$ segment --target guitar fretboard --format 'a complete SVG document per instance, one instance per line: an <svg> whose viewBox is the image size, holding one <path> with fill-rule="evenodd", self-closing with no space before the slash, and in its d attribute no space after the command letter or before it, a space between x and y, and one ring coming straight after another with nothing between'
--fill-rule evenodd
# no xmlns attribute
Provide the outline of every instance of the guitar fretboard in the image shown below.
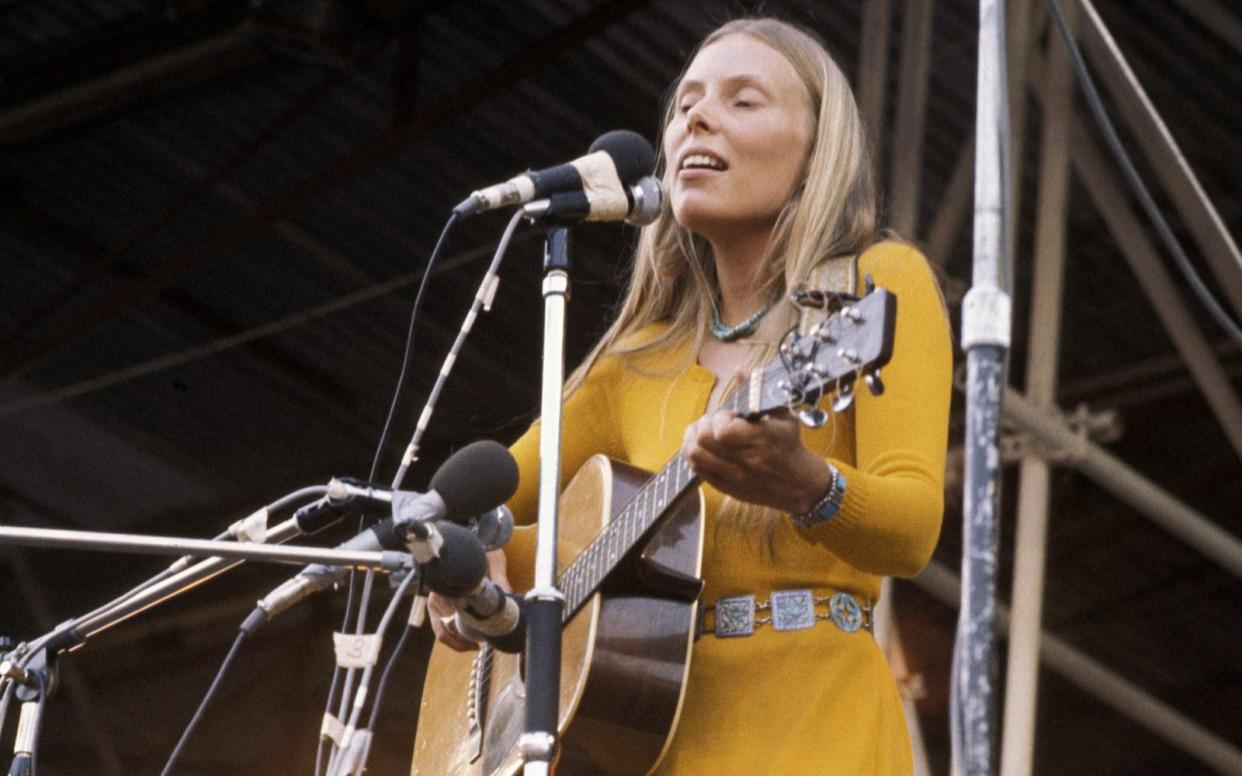
<svg viewBox="0 0 1242 776"><path fill-rule="evenodd" d="M587 548L562 573L558 585L566 598L564 619L568 620L595 591L604 579L674 501L696 483L697 479L679 452L640 489L633 499L605 526Z"/></svg>
<svg viewBox="0 0 1242 776"><path fill-rule="evenodd" d="M680 452L642 486L635 496L600 532L587 548L562 572L558 585L565 597L564 620L568 620L595 591L606 577L657 521L674 501L699 481ZM724 403L724 407L739 412L746 411L747 386L740 386Z"/></svg>

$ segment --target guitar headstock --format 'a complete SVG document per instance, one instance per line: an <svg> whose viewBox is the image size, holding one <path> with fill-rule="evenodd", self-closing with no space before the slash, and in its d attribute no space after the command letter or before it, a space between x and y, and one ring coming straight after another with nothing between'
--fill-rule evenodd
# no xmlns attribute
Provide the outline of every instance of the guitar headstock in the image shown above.
<svg viewBox="0 0 1242 776"><path fill-rule="evenodd" d="M817 427L827 421L827 414L816 406L824 394L836 390L832 408L836 412L846 411L852 403L855 382L861 377L871 393L878 395L884 391L879 369L891 359L897 299L887 289L870 287L862 299L836 294L824 306L831 314L804 334L792 329L781 341L778 357L752 376L748 390L740 391L738 412L754 415L786 406L807 426Z"/></svg>

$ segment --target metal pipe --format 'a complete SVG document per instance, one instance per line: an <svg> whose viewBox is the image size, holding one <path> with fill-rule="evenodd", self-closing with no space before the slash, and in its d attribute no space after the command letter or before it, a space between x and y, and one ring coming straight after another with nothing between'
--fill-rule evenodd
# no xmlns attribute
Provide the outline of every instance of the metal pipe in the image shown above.
<svg viewBox="0 0 1242 776"><path fill-rule="evenodd" d="M1076 118L1072 125L1069 145L1075 169L1157 313L1237 454L1242 458L1242 406L1232 385L1190 312L1176 293L1176 285L1163 265L1144 228L1128 203L1130 198L1114 181L1111 170L1082 120ZM1047 101L1041 78L1042 62L1033 55L1029 72L1030 83L1039 99Z"/></svg>
<svg viewBox="0 0 1242 776"><path fill-rule="evenodd" d="M892 25L891 0L866 0L863 10L860 39L858 98L859 110L867 135L869 149L873 159L883 158L882 150L889 56L889 42Z"/></svg>
<svg viewBox="0 0 1242 776"><path fill-rule="evenodd" d="M52 127L63 128L136 101L149 99L155 93L238 70L261 61L266 55L249 29L239 28L112 72L95 79L8 109L0 117L0 145L9 146L38 137Z"/></svg>
<svg viewBox="0 0 1242 776"><path fill-rule="evenodd" d="M1017 391L1010 389L1005 394L1004 416L1017 423L1050 448L1070 452L1065 462L1090 477L1133 508L1236 576L1242 577L1242 542L1181 502L1161 488L1143 477L1117 458L1070 429L1063 419L1035 406Z"/></svg>
<svg viewBox="0 0 1242 776"><path fill-rule="evenodd" d="M1168 192L1171 204L1177 209L1219 283L1220 291L1228 300L1235 314L1242 318L1242 254L1215 207L1202 187L1173 136L1152 103L1090 0L1077 0L1083 11L1085 24L1081 25L1085 51L1122 117L1152 165L1152 169Z"/></svg>
<svg viewBox="0 0 1242 776"><path fill-rule="evenodd" d="M1003 4L994 0L981 0L977 86L973 286L963 299L962 346L967 355L967 391L962 576L962 608L955 647L951 715L954 759L967 776L993 773L995 730L994 672L995 574L997 561L1000 473L999 468L998 429L1010 336L1010 299L1005 279L1010 275L1005 201L1009 137L1005 75L1005 17Z"/></svg>
<svg viewBox="0 0 1242 776"><path fill-rule="evenodd" d="M1104 159L1081 122L1076 122L1070 143L1075 166L1093 202L1108 226L1173 343L1182 356L1236 454L1242 459L1242 403L1191 312L1178 294L1177 287L1129 205L1129 197L1116 183Z"/></svg>
<svg viewBox="0 0 1242 776"><path fill-rule="evenodd" d="M528 593L526 698L524 728L519 743L525 776L548 776L556 759L559 711L562 623L564 596L556 586L557 546L560 488L565 326L570 271L569 230L563 226L547 230L542 292L544 300L543 366L542 372L539 491L537 537L533 587Z"/></svg>
<svg viewBox="0 0 1242 776"><path fill-rule="evenodd" d="M0 544L57 548L67 548L165 555L215 556L223 558L289 563L318 563L337 566L390 569L400 567L401 561L409 556L404 553L350 551L309 547L281 547L256 544L129 534L0 526Z"/></svg>
<svg viewBox="0 0 1242 776"><path fill-rule="evenodd" d="M1040 642L1040 658L1052 669L1116 710L1177 746L1221 773L1242 775L1242 752L1229 742L1207 730L1055 636L1043 632ZM950 606L956 606L960 598L960 583L950 570L933 560L924 569L912 582ZM1004 606L998 606L997 625L1003 629L1010 615Z"/></svg>
<svg viewBox="0 0 1242 776"><path fill-rule="evenodd" d="M1042 128L1040 173L1031 308L1030 340L1026 372L1030 399L1042 407L1055 403L1065 253L1069 163L1067 138L1073 107L1072 76L1068 52L1061 38L1050 37ZM1011 619L1002 730L1001 773L1011 776L1031 774L1034 748L1039 675L1039 643L1044 586L1048 512L1050 497L1050 464L1045 460L1027 457L1020 466L1011 605L1017 616Z"/></svg>
<svg viewBox="0 0 1242 776"><path fill-rule="evenodd" d="M894 145L890 170L889 194L892 200L890 218L893 229L913 239L918 229L920 194L932 30L933 0L905 0L901 16L902 30L902 51L894 127Z"/></svg>

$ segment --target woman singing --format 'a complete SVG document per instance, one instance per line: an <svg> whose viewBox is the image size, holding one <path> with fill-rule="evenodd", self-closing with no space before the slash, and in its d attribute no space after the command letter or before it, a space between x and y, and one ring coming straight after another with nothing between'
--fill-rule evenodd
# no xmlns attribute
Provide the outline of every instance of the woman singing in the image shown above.
<svg viewBox="0 0 1242 776"><path fill-rule="evenodd" d="M884 575L914 576L930 558L940 529L950 393L951 343L943 302L927 260L909 244L882 239L864 130L847 80L818 39L797 27L767 18L728 22L704 40L682 73L665 114L660 171L669 197L664 214L641 234L628 291L615 322L567 385L562 462L566 480L594 453L655 471L680 450L701 480L706 506L702 575L703 635L695 643L678 723L657 774L903 774L913 770L910 746L895 682L868 625ZM879 397L860 390L855 403L818 429L805 428L784 409L751 420L719 408L738 382L738 375L773 360L778 342L801 314L789 297L822 263L843 260L899 299L893 352ZM521 488L510 505L519 522L535 520L538 476L538 423L511 448L521 467ZM433 616L438 639L457 650L476 646ZM451 602L433 597L433 614L451 614ZM504 557L493 557L493 576L504 580Z"/></svg>

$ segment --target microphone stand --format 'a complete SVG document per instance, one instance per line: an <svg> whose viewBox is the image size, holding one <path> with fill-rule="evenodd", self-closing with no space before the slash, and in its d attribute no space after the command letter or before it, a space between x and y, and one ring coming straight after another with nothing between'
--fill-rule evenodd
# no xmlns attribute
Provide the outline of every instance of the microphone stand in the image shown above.
<svg viewBox="0 0 1242 776"><path fill-rule="evenodd" d="M562 225L548 225L547 230L542 291L545 302L541 418L539 502L534 586L527 594L526 694L524 732L518 740L526 775L547 776L556 758L560 683L561 643L564 596L556 587L557 520L559 506L565 311L569 290L569 229Z"/></svg>
<svg viewBox="0 0 1242 776"><path fill-rule="evenodd" d="M45 704L56 687L55 657L62 651L79 647L90 637L150 607L190 589L246 559L285 563L317 563L398 571L414 567L414 558L408 553L390 551L378 552L347 551L306 547L278 547L233 542L93 532L0 526L0 544L124 551L153 554L212 556L85 615L61 624L54 631L5 655L0 667L4 679L14 682L14 697L22 704L9 776L29 776L33 771L39 730ZM268 533L268 540L285 541L301 532L292 519Z"/></svg>
<svg viewBox="0 0 1242 776"><path fill-rule="evenodd" d="M0 526L0 543L22 546L63 547L92 550L109 550L147 554L201 556L206 555L271 562L301 564L310 563L398 571L414 559L407 553L388 551L355 551L296 546L292 547L274 546L211 540L202 540L133 534ZM139 595L150 589L145 587Z"/></svg>
<svg viewBox="0 0 1242 776"><path fill-rule="evenodd" d="M16 689L13 695L21 704L18 728L14 740L14 754L8 776L31 776L35 771L35 756L40 725L47 700L56 688L57 678L54 661L55 653L44 648L30 656L25 666L18 666L7 659L3 665L4 673L11 678Z"/></svg>

